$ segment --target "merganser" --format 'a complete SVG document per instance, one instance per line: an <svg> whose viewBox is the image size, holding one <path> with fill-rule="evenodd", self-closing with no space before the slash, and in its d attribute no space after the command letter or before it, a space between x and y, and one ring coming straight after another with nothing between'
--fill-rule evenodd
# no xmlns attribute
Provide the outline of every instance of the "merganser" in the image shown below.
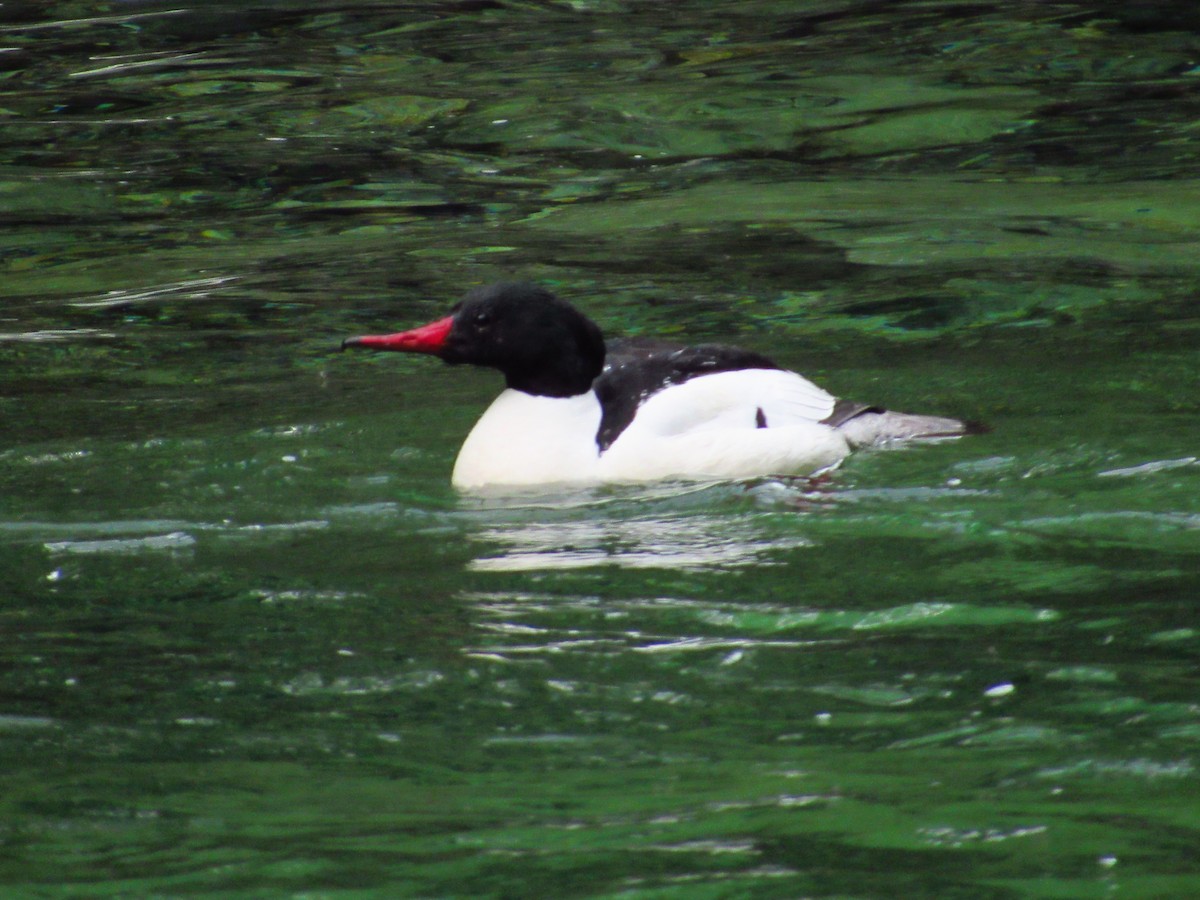
<svg viewBox="0 0 1200 900"><path fill-rule="evenodd" d="M575 483L633 482L671 478L732 480L762 476L810 476L838 465L856 447L907 440L958 437L973 428L956 419L899 413L834 397L805 378L752 351L712 343L688 347L647 339L618 340L607 345L598 326L567 302L531 283L500 283L472 290L443 318L407 332L346 338L341 347L431 354L452 365L469 364L499 369L507 386L474 426L458 453L451 483L459 489Z"/></svg>

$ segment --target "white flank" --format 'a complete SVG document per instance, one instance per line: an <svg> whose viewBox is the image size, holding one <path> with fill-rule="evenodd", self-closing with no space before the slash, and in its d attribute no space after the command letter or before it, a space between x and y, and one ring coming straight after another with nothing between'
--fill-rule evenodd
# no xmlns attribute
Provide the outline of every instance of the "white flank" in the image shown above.
<svg viewBox="0 0 1200 900"><path fill-rule="evenodd" d="M805 475L835 465L849 453L849 444L838 430L818 423L833 411L834 398L796 373L762 369L733 371L698 377L652 394L640 407L633 421L603 455L599 453L595 440L602 412L594 393L563 399L536 397L512 390L503 392L481 418L464 443L454 469L453 482L458 488L579 482L640 481L670 477L741 478L763 475Z"/></svg>

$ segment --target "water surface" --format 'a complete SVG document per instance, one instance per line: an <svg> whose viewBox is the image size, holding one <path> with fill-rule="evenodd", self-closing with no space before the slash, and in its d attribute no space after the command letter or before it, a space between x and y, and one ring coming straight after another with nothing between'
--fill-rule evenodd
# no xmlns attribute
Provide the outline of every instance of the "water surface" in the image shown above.
<svg viewBox="0 0 1200 900"><path fill-rule="evenodd" d="M171 4L5 3L0 26L0 263L4 268L0 330L0 881L13 896L1185 897L1200 892L1196 797L1200 454L1196 444L1199 20L1191 4L514 2ZM819 483L684 484L463 498L448 486L456 446L498 387L494 373L448 370L429 360L337 355L342 336L428 321L469 286L512 275L539 280L585 308L607 331L742 342L798 368L841 396L988 421L991 434L917 449L859 454Z"/></svg>

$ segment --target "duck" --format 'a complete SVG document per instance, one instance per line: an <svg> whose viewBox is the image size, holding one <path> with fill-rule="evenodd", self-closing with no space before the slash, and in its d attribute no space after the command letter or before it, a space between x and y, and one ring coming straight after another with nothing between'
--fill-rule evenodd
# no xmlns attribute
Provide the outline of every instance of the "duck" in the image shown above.
<svg viewBox="0 0 1200 900"><path fill-rule="evenodd" d="M403 332L348 337L341 348L432 355L452 366L471 365L497 369L504 377L506 386L469 432L456 458L450 482L459 490L680 480L744 480L762 477L817 476L836 467L854 450L868 446L958 438L977 429L972 424L952 418L901 413L873 405L839 399L801 375L756 352L722 344L681 345L651 338L605 340L600 328L573 305L533 282L502 282L472 289L441 319Z"/></svg>

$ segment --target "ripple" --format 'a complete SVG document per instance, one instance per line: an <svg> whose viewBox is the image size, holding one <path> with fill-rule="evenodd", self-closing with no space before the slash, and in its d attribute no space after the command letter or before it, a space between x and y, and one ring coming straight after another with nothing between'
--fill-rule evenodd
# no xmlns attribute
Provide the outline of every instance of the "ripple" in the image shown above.
<svg viewBox="0 0 1200 900"><path fill-rule="evenodd" d="M182 298L189 299L206 299L214 289L238 280L240 276L228 275L186 280L134 290L112 290L102 295L85 298L71 302L71 306L83 309L105 309L152 301L156 302Z"/></svg>
<svg viewBox="0 0 1200 900"><path fill-rule="evenodd" d="M64 541L48 542L43 546L52 553L91 554L132 554L147 551L175 551L191 549L196 543L195 538L186 532L177 531L168 533L136 538L124 538L80 541Z"/></svg>
<svg viewBox="0 0 1200 900"><path fill-rule="evenodd" d="M1195 457L1184 457L1180 458L1153 461L1129 467L1116 468L1098 472L1098 477L1138 477L1188 467L1195 466L1199 460Z"/></svg>
<svg viewBox="0 0 1200 900"><path fill-rule="evenodd" d="M7 731L21 731L35 729L41 729L58 727L59 722L53 718L38 716L31 716L0 714L0 732Z"/></svg>
<svg viewBox="0 0 1200 900"><path fill-rule="evenodd" d="M1189 760L1163 762L1142 758L1126 760L1083 759L1067 765L1044 768L1036 772L1036 777L1046 779L1060 779L1074 777L1096 778L1105 780L1115 777L1130 777L1151 781L1164 778L1175 779L1193 778L1196 766Z"/></svg>
<svg viewBox="0 0 1200 900"><path fill-rule="evenodd" d="M75 538L82 536L118 536L142 534L150 532L177 532L202 527L186 521L168 519L162 520L154 519L142 520L132 519L94 522L84 522L0 521L0 534L7 533L27 536L33 539L51 540L56 537Z"/></svg>
<svg viewBox="0 0 1200 900"><path fill-rule="evenodd" d="M925 827L918 831L925 842L931 846L957 848L972 844L983 843L997 843L1015 839L1045 834L1048 830L1048 825L1016 826L1009 828L959 828L947 826Z"/></svg>
<svg viewBox="0 0 1200 900"><path fill-rule="evenodd" d="M345 676L329 678L314 672L304 673L280 685L280 689L283 693L294 696L334 695L353 696L402 692L426 689L444 680L446 676L435 670L421 670L386 676Z"/></svg>
<svg viewBox="0 0 1200 900"><path fill-rule="evenodd" d="M115 333L94 328L80 328L76 329L52 329L23 332L12 332L0 333L0 341L41 343L50 342L59 342L80 339L112 339L118 337Z"/></svg>

